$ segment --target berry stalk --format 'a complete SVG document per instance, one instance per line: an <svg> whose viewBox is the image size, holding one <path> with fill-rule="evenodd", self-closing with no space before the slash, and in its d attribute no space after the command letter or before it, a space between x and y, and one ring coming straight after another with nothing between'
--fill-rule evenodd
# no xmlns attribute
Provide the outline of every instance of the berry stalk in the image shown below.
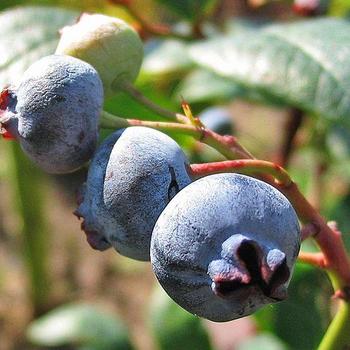
<svg viewBox="0 0 350 350"><path fill-rule="evenodd" d="M275 178L276 184L279 184L283 186L288 186L292 181L287 172L283 168L276 164L267 161L251 159L241 159L237 160L198 164L191 164L190 167L192 174L196 176L213 174L223 172L232 172L250 175L253 174L264 174L271 175Z"/></svg>
<svg viewBox="0 0 350 350"><path fill-rule="evenodd" d="M229 159L246 158L250 159L254 157L241 145L237 141L235 137L228 135L222 136L208 129L198 127L188 124L182 124L173 122L162 122L144 121L136 119L126 119L118 117L103 110L101 117L100 126L103 128L109 128L113 129L118 128L124 128L128 126L144 126L167 132L175 132L194 137L195 139L212 147Z"/></svg>
<svg viewBox="0 0 350 350"><path fill-rule="evenodd" d="M335 350L348 349L350 344L350 302L341 300L337 313L330 325L317 350Z"/></svg>
<svg viewBox="0 0 350 350"><path fill-rule="evenodd" d="M302 250L299 254L298 259L299 262L309 264L322 269L326 268L325 259L324 254L320 252L315 253L307 252L302 252Z"/></svg>
<svg viewBox="0 0 350 350"><path fill-rule="evenodd" d="M156 104L152 101L148 99L145 95L129 82L124 82L118 85L119 90L120 89L131 97L136 101L148 108L150 110L163 117L172 121L175 121L186 124L190 122L187 117L179 113L173 112L166 109Z"/></svg>

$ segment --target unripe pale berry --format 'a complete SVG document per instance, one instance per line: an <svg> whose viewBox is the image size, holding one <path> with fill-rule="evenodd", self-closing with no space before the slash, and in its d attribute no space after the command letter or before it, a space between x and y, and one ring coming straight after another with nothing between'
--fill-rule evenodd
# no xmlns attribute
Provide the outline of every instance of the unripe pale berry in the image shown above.
<svg viewBox="0 0 350 350"><path fill-rule="evenodd" d="M192 181L187 173L187 160L183 152L176 142L168 136L158 131L143 127L130 127L122 131L116 132L105 141L98 150L90 166L86 187L82 194L82 200L76 212L77 216L85 218L82 227L87 235L87 239L93 248L103 250L111 245L123 255L139 260L149 260L149 254L151 234L155 223L162 211L176 193Z"/></svg>
<svg viewBox="0 0 350 350"><path fill-rule="evenodd" d="M51 55L43 58L33 64L27 69L18 85L2 92L2 102L0 108L0 121L3 128L19 141L23 150L39 167L50 173L67 173L77 169L90 159L96 147L98 135L98 123L103 103L103 90L102 83L95 69L89 64L73 57L60 55Z"/></svg>
<svg viewBox="0 0 350 350"><path fill-rule="evenodd" d="M91 64L99 73L104 86L105 96L109 96L114 94L118 90L118 86L124 82L133 82L136 78L140 69L143 57L143 44L137 33L132 27L122 20L117 18L98 14L83 14L77 23L71 26L64 27L61 31L61 37L55 53L70 55L81 59Z"/></svg>
<svg viewBox="0 0 350 350"><path fill-rule="evenodd" d="M231 320L248 315L264 305L282 300L286 297L286 291L300 247L300 234L298 221L294 210L288 200L278 191L266 183L246 176L228 173L208 176L192 183L175 196L159 217L152 234L151 249L151 260L154 271L159 281L168 294L183 308L201 317L220 322Z"/></svg>

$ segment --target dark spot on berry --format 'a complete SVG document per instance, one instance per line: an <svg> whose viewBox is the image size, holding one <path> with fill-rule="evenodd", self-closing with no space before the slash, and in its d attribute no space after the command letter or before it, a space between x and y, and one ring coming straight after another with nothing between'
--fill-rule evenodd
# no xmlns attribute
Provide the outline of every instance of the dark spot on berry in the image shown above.
<svg viewBox="0 0 350 350"><path fill-rule="evenodd" d="M55 95L53 99L54 101L59 103L67 101L65 100L67 99L63 96L59 95Z"/></svg>
<svg viewBox="0 0 350 350"><path fill-rule="evenodd" d="M81 131L78 136L78 141L81 142L82 142L85 137L85 132L83 131Z"/></svg>
<svg viewBox="0 0 350 350"><path fill-rule="evenodd" d="M107 174L106 175L105 180L108 180L112 178L114 174L114 173L115 172L111 171Z"/></svg>

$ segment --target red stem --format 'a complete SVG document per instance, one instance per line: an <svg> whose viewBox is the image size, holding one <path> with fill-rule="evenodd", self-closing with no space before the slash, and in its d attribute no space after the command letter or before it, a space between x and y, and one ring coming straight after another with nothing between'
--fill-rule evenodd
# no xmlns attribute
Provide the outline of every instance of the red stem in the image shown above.
<svg viewBox="0 0 350 350"><path fill-rule="evenodd" d="M198 175L196 176L213 174L223 172L235 172L263 174L271 175L275 177L275 182L281 184L279 185L288 186L292 182L287 172L283 168L276 164L266 161L259 160L253 159L240 159L238 160L231 160L218 162L199 164L194 164L190 165L191 170L193 175Z"/></svg>
<svg viewBox="0 0 350 350"><path fill-rule="evenodd" d="M316 253L304 252L300 252L298 257L298 261L300 262L309 264L317 267L323 269L327 268L327 266L325 258L323 253L321 252Z"/></svg>

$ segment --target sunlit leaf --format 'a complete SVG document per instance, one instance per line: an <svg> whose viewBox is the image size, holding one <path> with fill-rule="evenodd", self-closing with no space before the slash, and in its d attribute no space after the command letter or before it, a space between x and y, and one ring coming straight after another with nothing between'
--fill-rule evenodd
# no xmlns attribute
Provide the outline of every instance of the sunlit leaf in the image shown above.
<svg viewBox="0 0 350 350"><path fill-rule="evenodd" d="M0 5L0 10L16 6L22 5L45 6L57 6L84 11L96 11L108 8L106 5L109 4L104 0L83 0L85 1L79 0L1 0Z"/></svg>
<svg viewBox="0 0 350 350"><path fill-rule="evenodd" d="M38 59L54 52L59 39L59 29L68 24L74 22L79 13L72 11L59 8L43 7L20 7L0 13L1 32L0 43L0 86L8 84L15 84L29 65Z"/></svg>
<svg viewBox="0 0 350 350"><path fill-rule="evenodd" d="M193 65L192 61L189 56L187 46L184 42L177 40L153 40L146 44L145 49L145 55L141 73L149 76L153 80L155 75L162 75L186 70Z"/></svg>
<svg viewBox="0 0 350 350"><path fill-rule="evenodd" d="M262 95L281 103L298 107L308 112L318 114L326 117L347 119L350 114L350 23L344 20L327 18L311 20L287 24L272 25L251 33L244 33L216 39L194 45L190 50L191 57L196 63L234 81L251 90L256 90Z"/></svg>
<svg viewBox="0 0 350 350"><path fill-rule="evenodd" d="M181 96L191 103L206 102L216 100L226 100L231 99L242 94L242 88L230 80L205 69L196 69L190 73L187 77L183 79L176 90L174 95L178 98Z"/></svg>

